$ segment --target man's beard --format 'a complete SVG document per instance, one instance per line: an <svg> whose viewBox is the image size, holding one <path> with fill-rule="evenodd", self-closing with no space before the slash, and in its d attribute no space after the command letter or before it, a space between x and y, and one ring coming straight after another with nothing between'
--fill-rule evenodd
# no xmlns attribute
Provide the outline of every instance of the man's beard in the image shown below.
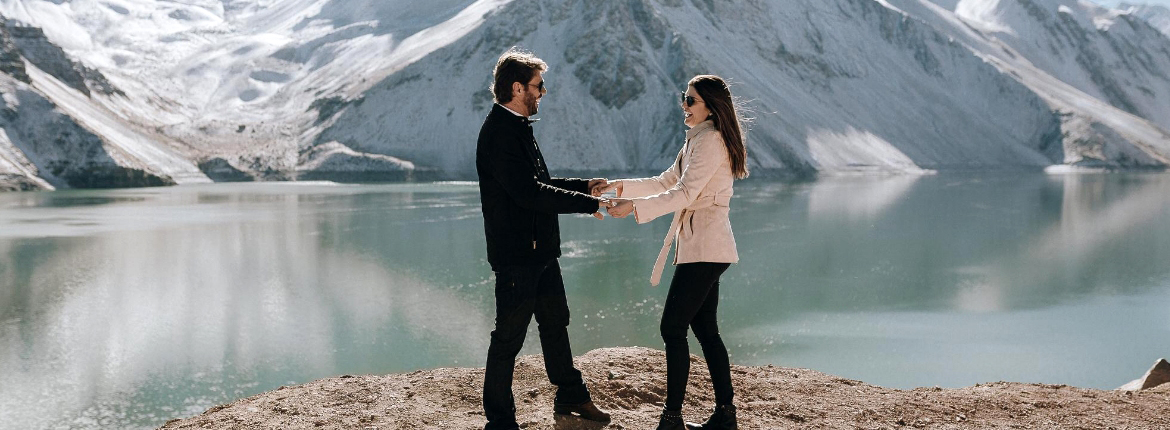
<svg viewBox="0 0 1170 430"><path fill-rule="evenodd" d="M526 97L526 104L529 112L529 116L537 114L538 108L538 97L533 94L529 93Z"/></svg>

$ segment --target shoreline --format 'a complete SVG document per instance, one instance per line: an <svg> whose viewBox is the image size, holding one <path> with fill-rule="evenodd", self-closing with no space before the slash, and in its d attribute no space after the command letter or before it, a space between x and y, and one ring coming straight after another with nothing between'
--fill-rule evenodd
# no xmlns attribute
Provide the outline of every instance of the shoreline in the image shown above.
<svg viewBox="0 0 1170 430"><path fill-rule="evenodd" d="M1101 390L1049 384L994 382L953 389L923 387L907 390L885 388L808 369L767 366L731 366L741 429L855 428L878 429L913 428L946 429L999 428L1170 429L1170 383L1139 391ZM480 403L483 368L443 368L384 375L345 375L277 389L211 408L198 416L168 421L162 429L251 429L255 428L310 429L481 429L485 423ZM613 422L603 426L572 418L554 417L552 411L555 388L546 379L541 355L522 356L516 361L514 389L518 421L524 429L638 429L655 427L665 393L665 357L663 351L639 347L602 348L575 357L575 364L582 370L596 404L613 415ZM692 354L690 379L683 413L686 420L701 421L710 413L713 398L704 361Z"/></svg>
<svg viewBox="0 0 1170 430"><path fill-rule="evenodd" d="M291 171L274 173L270 176L245 177L211 175L212 179L205 181L151 181L147 180L102 186L52 186L38 177L31 177L9 172L0 172L0 192L37 192L79 190L93 190L112 191L143 188L157 188L181 186L250 183L269 183L359 185L462 183L475 183L476 177L468 172L448 172L431 169L422 168L408 171L306 172ZM757 168L744 180L792 183L804 183L836 178L865 178L899 176L913 177L942 175L947 176L972 175L977 176L1010 174L1023 175L1067 176L1113 174L1161 174L1170 172L1170 167L1128 167L1069 164L1055 164L1047 166L1002 166L975 168L960 166L929 166L914 170L895 170L863 167L833 171L793 171L776 168ZM659 174L660 170L576 169L564 168L557 171L564 177L647 177Z"/></svg>

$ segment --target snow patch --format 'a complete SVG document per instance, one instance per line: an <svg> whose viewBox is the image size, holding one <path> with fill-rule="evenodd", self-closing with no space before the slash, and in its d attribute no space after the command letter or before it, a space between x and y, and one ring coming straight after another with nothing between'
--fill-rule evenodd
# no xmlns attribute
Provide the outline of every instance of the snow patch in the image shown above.
<svg viewBox="0 0 1170 430"><path fill-rule="evenodd" d="M390 156L357 152L338 142L329 142L313 148L310 152L306 154L300 168L306 171L315 171L319 170L330 171L361 172L397 172L415 169L414 163Z"/></svg>
<svg viewBox="0 0 1170 430"><path fill-rule="evenodd" d="M918 167L912 159L884 139L868 131L858 130L849 125L843 133L824 129L809 129L807 143L812 159L821 170L837 173L858 172L874 173L876 172L925 174L931 171Z"/></svg>
<svg viewBox="0 0 1170 430"><path fill-rule="evenodd" d="M1093 173L1106 173L1110 171L1109 169L1102 167L1092 167L1072 165L1052 165L1045 168L1044 172L1051 175L1076 174Z"/></svg>

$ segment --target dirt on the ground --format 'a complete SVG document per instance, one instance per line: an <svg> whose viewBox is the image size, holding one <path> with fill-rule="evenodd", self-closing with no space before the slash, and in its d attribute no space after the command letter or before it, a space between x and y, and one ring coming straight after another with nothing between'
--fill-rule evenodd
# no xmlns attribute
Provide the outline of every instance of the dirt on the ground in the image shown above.
<svg viewBox="0 0 1170 430"><path fill-rule="evenodd" d="M1170 383L1142 391L1109 391L1054 385L997 382L956 389L926 388L903 390L884 388L807 369L766 366L732 366L740 429L1170 429ZM482 429L485 423L481 405L483 368L443 368L380 376L342 376L279 389L212 408L199 416L165 423L163 429ZM574 359L583 372L596 405L614 415L609 425L597 425L575 418L553 417L554 388L546 379L541 355L523 356L517 362L514 387L520 425L527 429L654 429L665 397L665 356L661 350L628 347L597 349ZM705 364L692 355L692 372L683 414L689 421L702 421L710 412L714 400Z"/></svg>

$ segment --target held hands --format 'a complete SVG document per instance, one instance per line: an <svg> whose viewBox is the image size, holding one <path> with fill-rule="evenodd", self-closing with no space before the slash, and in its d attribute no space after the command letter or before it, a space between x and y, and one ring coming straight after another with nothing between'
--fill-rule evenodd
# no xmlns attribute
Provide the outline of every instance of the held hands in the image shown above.
<svg viewBox="0 0 1170 430"><path fill-rule="evenodd" d="M603 220L604 216L601 213L601 209L605 209L608 211L614 204L612 200L604 198L598 200L599 207L598 211L591 215L599 220Z"/></svg>
<svg viewBox="0 0 1170 430"><path fill-rule="evenodd" d="M603 178L595 178L588 181L588 187L591 195L595 197L601 197L599 200L599 210L592 215L599 220L604 218L600 211L601 209L605 209L612 217L623 218L629 215L634 209L633 203L630 199L614 198L605 198L600 196L610 191L616 191L616 195L621 196L623 189L622 183L619 181L611 182Z"/></svg>
<svg viewBox="0 0 1170 430"><path fill-rule="evenodd" d="M610 182L606 179L602 178L596 178L589 181L588 185L591 195L596 197L608 192L616 190L616 195L620 197L622 194L623 187L621 181Z"/></svg>

